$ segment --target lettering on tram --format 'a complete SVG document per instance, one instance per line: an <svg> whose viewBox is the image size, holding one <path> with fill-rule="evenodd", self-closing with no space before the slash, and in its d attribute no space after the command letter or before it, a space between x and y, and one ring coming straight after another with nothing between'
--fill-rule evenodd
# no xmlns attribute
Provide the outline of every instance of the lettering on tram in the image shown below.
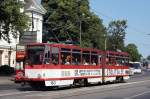
<svg viewBox="0 0 150 99"><path fill-rule="evenodd" d="M98 75L96 76L100 75L101 75L101 74L100 70L75 70L75 76L91 76Z"/></svg>
<svg viewBox="0 0 150 99"><path fill-rule="evenodd" d="M62 77L70 76L70 74L71 76L70 71L62 71L61 74Z"/></svg>

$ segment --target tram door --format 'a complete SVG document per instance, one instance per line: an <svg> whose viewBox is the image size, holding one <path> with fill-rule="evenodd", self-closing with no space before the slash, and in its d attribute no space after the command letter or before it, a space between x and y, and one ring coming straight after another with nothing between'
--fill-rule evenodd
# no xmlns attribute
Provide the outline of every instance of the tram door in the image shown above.
<svg viewBox="0 0 150 99"><path fill-rule="evenodd" d="M102 71L102 83L106 82L105 81L105 72L106 60L106 56L104 55L99 55L99 64L101 65Z"/></svg>

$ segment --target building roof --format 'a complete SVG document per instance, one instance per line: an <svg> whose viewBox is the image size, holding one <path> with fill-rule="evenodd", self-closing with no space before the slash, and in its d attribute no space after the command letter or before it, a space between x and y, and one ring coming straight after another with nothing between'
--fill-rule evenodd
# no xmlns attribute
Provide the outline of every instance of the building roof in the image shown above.
<svg viewBox="0 0 150 99"><path fill-rule="evenodd" d="M46 12L46 11L41 4L36 1L38 0L25 0L25 4L26 2L24 9L25 7L25 12L32 11L42 14L45 14Z"/></svg>

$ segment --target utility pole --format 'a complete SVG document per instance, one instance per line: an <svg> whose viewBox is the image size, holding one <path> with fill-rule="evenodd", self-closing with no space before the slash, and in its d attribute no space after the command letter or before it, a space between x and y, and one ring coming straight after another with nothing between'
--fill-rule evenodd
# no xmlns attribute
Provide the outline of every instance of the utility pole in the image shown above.
<svg viewBox="0 0 150 99"><path fill-rule="evenodd" d="M33 15L33 11L31 12L32 16L32 31L33 33L34 25Z"/></svg>
<svg viewBox="0 0 150 99"><path fill-rule="evenodd" d="M31 41L32 43L34 40L34 32L33 34L34 28L34 20L33 15L33 11L31 11L32 17L32 29L31 33L32 39L33 41Z"/></svg>
<svg viewBox="0 0 150 99"><path fill-rule="evenodd" d="M11 46L9 47L8 56L8 64L10 67L11 63Z"/></svg>
<svg viewBox="0 0 150 99"><path fill-rule="evenodd" d="M82 36L81 38L82 32L82 20L80 18L80 48L82 45Z"/></svg>
<svg viewBox="0 0 150 99"><path fill-rule="evenodd" d="M107 39L105 37L105 52L107 49Z"/></svg>
<svg viewBox="0 0 150 99"><path fill-rule="evenodd" d="M77 8L78 6L78 10L79 14L78 12L79 18L78 17L79 25L79 31L80 33L79 32L80 40L79 38L80 46L81 48L82 44L82 36L81 38L82 34L82 14L80 8L81 4L81 0L77 0L78 4Z"/></svg>
<svg viewBox="0 0 150 99"><path fill-rule="evenodd" d="M104 49L106 52L107 48L107 38L106 34L104 34L105 40L104 42L105 46L104 44L105 49Z"/></svg>

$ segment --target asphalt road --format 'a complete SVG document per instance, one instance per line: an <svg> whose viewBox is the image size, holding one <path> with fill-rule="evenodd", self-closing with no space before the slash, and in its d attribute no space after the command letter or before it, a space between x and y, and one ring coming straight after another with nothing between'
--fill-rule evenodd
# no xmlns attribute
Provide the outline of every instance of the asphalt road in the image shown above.
<svg viewBox="0 0 150 99"><path fill-rule="evenodd" d="M58 90L45 89L41 90L34 90L29 87L22 87L18 85L14 84L0 84L0 99L149 99L150 95L150 71L145 70L142 74L138 74L134 76L130 77L132 78L126 82L128 83L122 83L103 85L95 86L76 88L61 88Z"/></svg>

